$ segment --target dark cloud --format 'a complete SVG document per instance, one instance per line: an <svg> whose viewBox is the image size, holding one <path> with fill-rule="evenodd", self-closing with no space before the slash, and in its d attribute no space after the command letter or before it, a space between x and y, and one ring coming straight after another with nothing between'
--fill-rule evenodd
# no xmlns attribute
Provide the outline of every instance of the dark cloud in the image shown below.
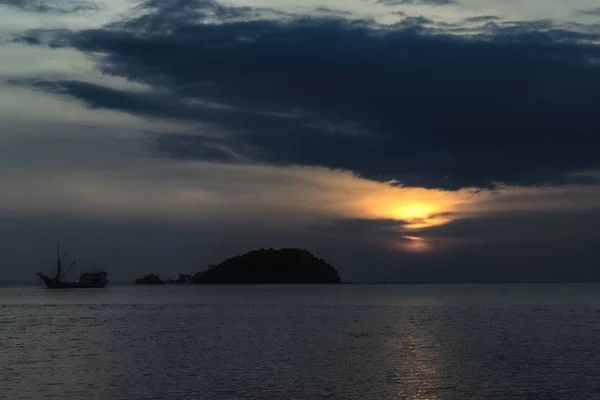
<svg viewBox="0 0 600 400"><path fill-rule="evenodd" d="M600 15L600 8L596 8L594 9L584 10L580 10L579 12L580 14L591 15Z"/></svg>
<svg viewBox="0 0 600 400"><path fill-rule="evenodd" d="M433 24L434 22L433 21L421 16L415 17L408 17L408 16L404 18L399 22L394 25L394 27L399 28L404 28L413 27L417 29L421 28L421 26L428 24Z"/></svg>
<svg viewBox="0 0 600 400"><path fill-rule="evenodd" d="M202 136L158 135L155 147L172 157L229 160L232 153L248 160L278 164L315 165L352 170L371 179L396 179L408 185L454 188L466 186L488 187L496 182L527 184L569 182L571 172L600 166L596 151L598 145L600 86L600 48L587 43L598 36L575 30L555 29L544 21L506 25L494 23L475 35L455 36L446 34L431 21L414 20L391 27L376 26L371 22L329 18L264 19L251 9L226 7L209 1L176 0L146 3L151 13L104 28L77 32L33 32L25 38L30 44L41 38L53 46L71 46L87 53L104 55L98 64L104 72L151 85L153 92L125 92L82 82L29 82L37 87L81 99L90 106L115 109L145 116L196 121L215 126L225 132L215 152ZM220 18L224 23L205 23Z"/></svg>
<svg viewBox="0 0 600 400"><path fill-rule="evenodd" d="M39 38L32 36L16 36L12 38L11 42L16 43L21 43L29 45L42 45L43 41Z"/></svg>
<svg viewBox="0 0 600 400"><path fill-rule="evenodd" d="M208 161L233 163L241 160L231 151L224 140L207 138L208 137L180 134L172 134L168 135L159 135L155 137L153 148L159 152L165 152L172 157L180 159L195 159L200 158Z"/></svg>
<svg viewBox="0 0 600 400"><path fill-rule="evenodd" d="M556 28L553 20L537 20L535 21L503 21L502 23L490 22L484 24L485 32L493 35L500 39L514 41L524 44L543 44L554 45L558 44L578 46L582 43L588 43L597 41L600 37L600 26L587 26L575 23L571 23L567 26L563 28ZM593 54L597 57L597 49Z"/></svg>
<svg viewBox="0 0 600 400"><path fill-rule="evenodd" d="M315 7L314 11L318 13L329 14L340 16L344 15L345 16L351 16L352 14L351 12L334 9L325 6Z"/></svg>
<svg viewBox="0 0 600 400"><path fill-rule="evenodd" d="M0 5L6 5L32 12L45 13L73 13L82 11L97 10L98 6L90 2L84 1L73 1L73 0L57 2L50 2L42 0L0 0Z"/></svg>
<svg viewBox="0 0 600 400"><path fill-rule="evenodd" d="M473 17L465 19L465 22L480 22L499 21L500 19L501 18L494 16L476 16L478 17Z"/></svg>
<svg viewBox="0 0 600 400"><path fill-rule="evenodd" d="M149 34L155 31L160 35L171 28L171 21L176 20L185 24L195 24L201 22L217 21L222 22L230 21L242 18L258 17L264 9L256 8L227 6L213 0L148 0L140 3L137 8L144 13L133 20L126 21L125 23L116 23L112 25L113 28L120 27L137 31L143 31Z"/></svg>

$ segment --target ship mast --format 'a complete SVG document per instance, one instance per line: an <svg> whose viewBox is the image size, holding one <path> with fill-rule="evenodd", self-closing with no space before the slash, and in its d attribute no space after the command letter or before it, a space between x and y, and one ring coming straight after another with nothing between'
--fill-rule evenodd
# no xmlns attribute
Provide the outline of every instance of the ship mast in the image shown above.
<svg viewBox="0 0 600 400"><path fill-rule="evenodd" d="M59 242L57 242L57 264L56 279L58 280L62 274L61 267L61 262L59 248Z"/></svg>
<svg viewBox="0 0 600 400"><path fill-rule="evenodd" d="M67 254L68 253L64 253L61 259L61 256L60 258L59 242L57 242L57 270L55 279L58 280L60 280L61 279L63 274L62 271L62 262L66 256Z"/></svg>

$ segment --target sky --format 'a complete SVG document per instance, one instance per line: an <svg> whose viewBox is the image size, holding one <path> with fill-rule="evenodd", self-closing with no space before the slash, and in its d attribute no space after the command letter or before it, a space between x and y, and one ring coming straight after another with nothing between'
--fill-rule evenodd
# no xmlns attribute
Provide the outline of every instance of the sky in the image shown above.
<svg viewBox="0 0 600 400"><path fill-rule="evenodd" d="M108 271L111 281L129 281L150 271L165 277L197 272L228 257L258 248L302 247L334 264L345 281L583 281L600 279L600 111L600 9L596 0L343 0L240 0L225 2L206 0L124 0L72 1L0 0L0 255L0 280L30 281L40 271L51 272L56 240L80 268L90 268L94 260Z"/></svg>

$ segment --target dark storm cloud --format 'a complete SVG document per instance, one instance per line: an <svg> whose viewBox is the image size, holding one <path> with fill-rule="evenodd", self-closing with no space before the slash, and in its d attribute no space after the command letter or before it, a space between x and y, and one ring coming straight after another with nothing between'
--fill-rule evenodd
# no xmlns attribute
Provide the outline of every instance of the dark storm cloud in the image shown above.
<svg viewBox="0 0 600 400"><path fill-rule="evenodd" d="M97 10L98 8L95 4L83 1L73 1L73 0L58 2L54 2L54 3L42 0L0 0L0 5L6 5L18 8L26 11L42 13L70 13L93 10Z"/></svg>
<svg viewBox="0 0 600 400"><path fill-rule="evenodd" d="M88 103L91 107L125 111L130 113L148 116L156 116L167 115L173 118L192 118L193 114L185 106L179 97L158 94L124 91L80 81L51 81L26 79L28 80L16 80L8 81L8 85L26 85L50 92L67 94Z"/></svg>
<svg viewBox="0 0 600 400"><path fill-rule="evenodd" d="M328 18L303 18L276 20L258 18L255 9L226 7L207 1L176 0L147 3L150 13L105 28L76 32L37 32L25 37L30 44L42 37L53 46L71 46L87 53L104 55L99 64L104 72L151 85L157 91L150 93L130 93L81 82L35 83L38 87L82 99L90 106L122 110L139 115L198 121L216 126L226 132L219 146L250 160L278 164L314 165L347 169L372 179L396 179L408 185L455 188L472 185L486 187L497 181L513 184L561 183L569 181L571 172L600 166L596 151L599 143L600 64L600 48L586 43L599 38L597 34L553 28L545 21L507 25L493 23L477 34L460 37L446 34L431 21L411 21L387 28L370 22ZM172 157L207 158L205 137L157 136L156 147ZM221 18L221 24L198 23ZM208 107L201 102L220 104L227 107ZM197 153L193 147L186 149L183 143L196 143Z"/></svg>

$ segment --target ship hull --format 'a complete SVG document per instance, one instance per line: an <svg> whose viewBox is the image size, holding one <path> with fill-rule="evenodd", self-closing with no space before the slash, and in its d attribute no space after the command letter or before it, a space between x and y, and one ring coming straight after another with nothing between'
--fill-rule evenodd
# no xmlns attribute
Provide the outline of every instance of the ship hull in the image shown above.
<svg viewBox="0 0 600 400"><path fill-rule="evenodd" d="M95 288L104 288L108 283L108 281L103 281L91 283L72 282L64 281L58 281L55 279L43 276L42 276L47 288L52 289L72 289Z"/></svg>

